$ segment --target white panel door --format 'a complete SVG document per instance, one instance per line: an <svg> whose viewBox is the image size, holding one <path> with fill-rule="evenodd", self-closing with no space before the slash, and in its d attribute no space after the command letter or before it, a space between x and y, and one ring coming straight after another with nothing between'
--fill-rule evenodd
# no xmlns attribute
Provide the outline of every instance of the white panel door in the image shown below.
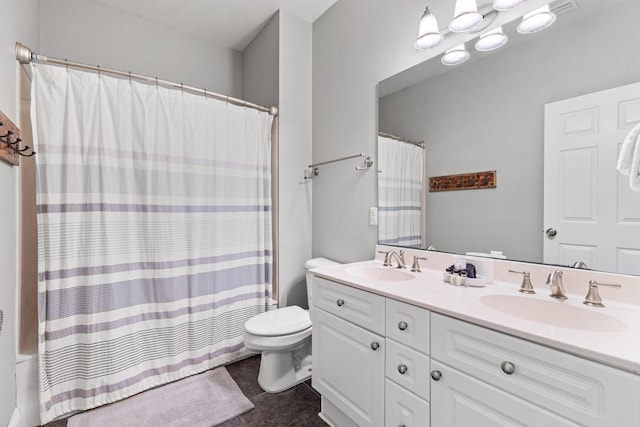
<svg viewBox="0 0 640 427"><path fill-rule="evenodd" d="M628 184L628 177L621 175L616 169L617 158L624 138L634 125L640 121L640 82L545 105L544 166L544 210L543 259L545 263L568 265L581 260L593 269L631 274L640 274L640 193L631 191ZM550 236L548 229L557 231L556 236Z"/></svg>

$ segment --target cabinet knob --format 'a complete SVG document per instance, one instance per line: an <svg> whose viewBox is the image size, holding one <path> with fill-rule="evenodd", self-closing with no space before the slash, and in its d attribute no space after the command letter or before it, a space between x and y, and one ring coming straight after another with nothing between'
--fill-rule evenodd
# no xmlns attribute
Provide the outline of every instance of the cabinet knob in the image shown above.
<svg viewBox="0 0 640 427"><path fill-rule="evenodd" d="M380 347L379 343L374 341L374 342L371 343L371 349L375 351L376 350Z"/></svg>
<svg viewBox="0 0 640 427"><path fill-rule="evenodd" d="M408 368L406 365L402 364L399 364L397 368L398 372L403 375L407 372Z"/></svg>
<svg viewBox="0 0 640 427"><path fill-rule="evenodd" d="M510 375L514 373L515 371L515 366L514 364L510 362L505 361L501 363L501 368L504 373Z"/></svg>
<svg viewBox="0 0 640 427"><path fill-rule="evenodd" d="M344 305L345 301L342 299L338 299L336 302L337 306L339 306L340 307Z"/></svg>
<svg viewBox="0 0 640 427"><path fill-rule="evenodd" d="M403 331L407 329L408 325L407 322L403 321L400 321L398 324L398 328Z"/></svg>
<svg viewBox="0 0 640 427"><path fill-rule="evenodd" d="M438 381L441 379L442 375L440 371L438 370L434 370L431 372L431 376L434 381Z"/></svg>

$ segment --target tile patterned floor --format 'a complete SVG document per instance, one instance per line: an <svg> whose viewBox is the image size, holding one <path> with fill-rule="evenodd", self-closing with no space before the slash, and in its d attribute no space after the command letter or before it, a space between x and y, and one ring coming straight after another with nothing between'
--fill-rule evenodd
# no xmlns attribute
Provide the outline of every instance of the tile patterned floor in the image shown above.
<svg viewBox="0 0 640 427"><path fill-rule="evenodd" d="M223 427L247 427L280 426L321 427L326 425L317 415L320 410L320 396L311 386L310 381L300 384L293 388L283 392L275 394L266 393L259 387L257 380L260 361L260 356L255 356L226 366L227 370L245 395L254 405L254 409L219 425ZM66 427L66 419L48 423L43 427Z"/></svg>

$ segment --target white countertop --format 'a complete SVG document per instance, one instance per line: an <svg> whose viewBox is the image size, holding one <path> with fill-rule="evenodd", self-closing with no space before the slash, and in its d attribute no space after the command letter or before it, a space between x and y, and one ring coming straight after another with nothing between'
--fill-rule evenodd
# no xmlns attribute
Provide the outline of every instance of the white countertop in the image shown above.
<svg viewBox="0 0 640 427"><path fill-rule="evenodd" d="M347 271L354 266L370 266L384 268L379 260L361 262L324 267L312 270L317 276L407 303L425 308L434 312L453 317L577 355L640 375L640 306L608 301L605 308L590 307L583 304L584 295L568 294L569 299L561 301L550 298L547 292L530 295L519 293L519 285L497 281L484 287L457 287L443 282L443 271L424 269L419 273L412 273L407 269L402 271L413 275L414 279L403 281L387 282L365 279L351 274ZM608 315L624 323L627 328L616 332L596 332L549 325L505 314L481 303L480 298L487 295L511 295L523 298L542 300Z"/></svg>

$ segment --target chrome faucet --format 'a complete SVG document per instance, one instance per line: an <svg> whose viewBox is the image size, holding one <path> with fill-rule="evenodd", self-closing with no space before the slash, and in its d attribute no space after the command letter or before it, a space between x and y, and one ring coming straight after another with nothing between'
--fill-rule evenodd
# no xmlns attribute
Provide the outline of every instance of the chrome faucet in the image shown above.
<svg viewBox="0 0 640 427"><path fill-rule="evenodd" d="M565 290L563 286L562 277L563 273L559 270L555 270L555 271L549 274L546 284L550 286L551 290L551 297L563 300L567 298Z"/></svg>
<svg viewBox="0 0 640 427"><path fill-rule="evenodd" d="M392 261L394 256L395 256L396 259L398 264L397 267L398 269L406 268L406 265L404 259L404 252L405 251L401 250L399 255L397 252L393 251L389 252L389 261Z"/></svg>

